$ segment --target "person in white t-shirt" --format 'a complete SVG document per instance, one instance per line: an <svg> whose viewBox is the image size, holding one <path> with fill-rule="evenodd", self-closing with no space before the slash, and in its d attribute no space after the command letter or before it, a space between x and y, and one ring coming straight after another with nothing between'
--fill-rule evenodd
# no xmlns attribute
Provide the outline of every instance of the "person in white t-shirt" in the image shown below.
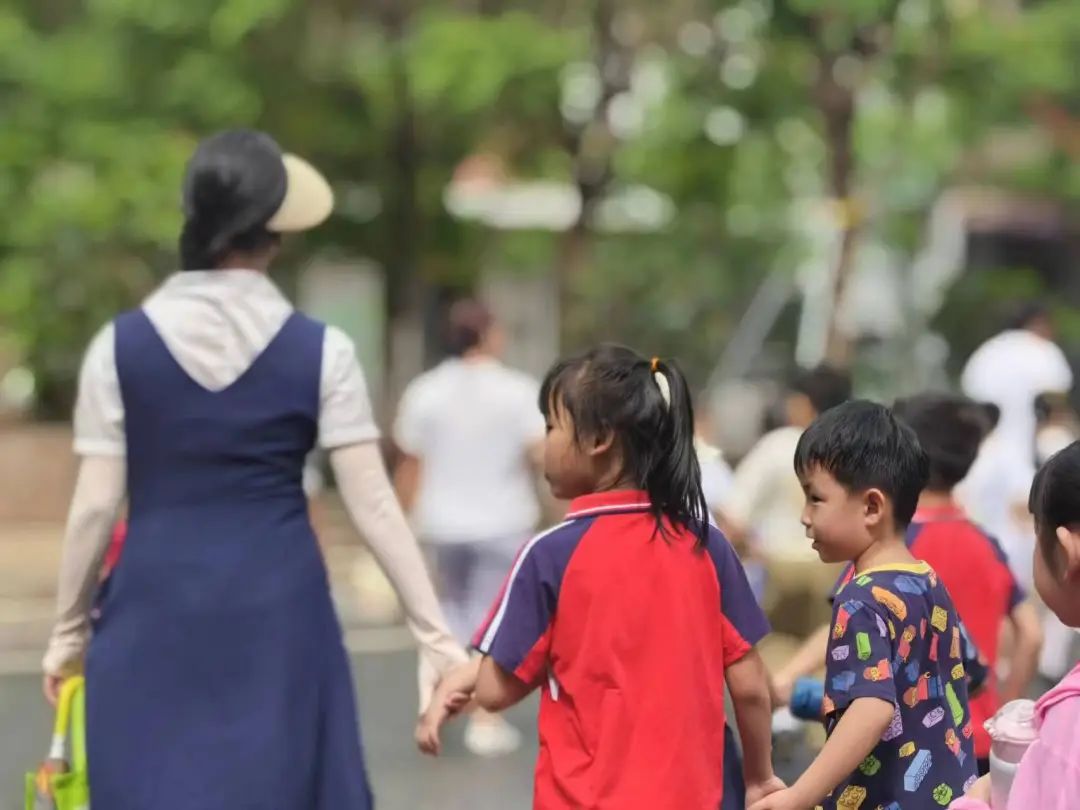
<svg viewBox="0 0 1080 810"><path fill-rule="evenodd" d="M487 307L474 299L454 303L449 314L448 342L451 356L413 381L402 395L393 437L404 455L396 474L399 497L410 512L417 534L428 547L435 567L441 602L452 631L465 641L478 629L512 567L516 554L535 529L542 515L535 482L546 427L538 407L539 384L527 375L499 362L504 336ZM502 719L477 712L466 730L465 743L475 754L492 755L514 750L520 743L520 734Z"/></svg>
<svg viewBox="0 0 1080 810"><path fill-rule="evenodd" d="M1063 400L1074 384L1072 370L1061 348L1054 342L1055 332L1049 309L1038 302L1023 305L1008 328L983 343L970 357L961 375L961 388L969 397L996 405L1000 413L997 426L982 446L973 468L957 490L957 496L975 520L1000 541L1014 575L1024 588L1032 590L1032 564L1035 532L1028 508L1028 494L1040 459L1037 441L1038 411L1036 405L1040 397ZM1056 680L1065 669L1072 636L1051 613L1045 616L1045 638L1039 671Z"/></svg>
<svg viewBox="0 0 1080 810"><path fill-rule="evenodd" d="M983 343L970 357L962 373L961 384L964 393L977 401L994 403L1001 410L996 432L1003 444L1032 464L1035 456L1036 399L1039 395L1068 392L1072 387L1073 373L1062 350L1054 341L1055 332L1049 310L1041 304L1027 304L1021 309L1008 328Z"/></svg>
<svg viewBox="0 0 1080 810"><path fill-rule="evenodd" d="M763 557L766 571L764 607L775 631L803 638L828 618L827 604L820 598L833 583L838 572L821 564L807 539L801 520L805 497L794 469L795 450L801 434L818 415L850 398L851 382L847 374L825 366L798 373L792 383L785 402L786 425L765 434L735 468L733 483L723 509L723 526L736 547Z"/></svg>
<svg viewBox="0 0 1080 810"><path fill-rule="evenodd" d="M1015 575L1025 588L1031 589L1031 563L1034 534L1027 508L1027 495L1036 470L1036 399L1043 394L1068 392L1072 385L1072 371L1062 351L1053 341L1054 329L1047 309L1037 304L1028 304L1023 307L1009 328L986 341L972 354L962 373L961 386L964 393L973 399L995 405L999 412L997 425L983 445L973 468L958 490L958 496L973 517L1001 542Z"/></svg>

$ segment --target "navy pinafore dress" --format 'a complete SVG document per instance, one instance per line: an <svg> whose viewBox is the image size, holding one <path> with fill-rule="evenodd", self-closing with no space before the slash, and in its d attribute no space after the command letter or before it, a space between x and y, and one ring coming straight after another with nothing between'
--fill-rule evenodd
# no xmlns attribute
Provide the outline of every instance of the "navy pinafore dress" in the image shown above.
<svg viewBox="0 0 1080 810"><path fill-rule="evenodd" d="M214 393L198 385L177 363L144 313L137 309L116 320L116 361L125 412L130 518L125 549L102 597L86 661L88 758L91 799L94 810L369 810L372 802L365 771L348 662L323 563L309 520L301 481L304 459L316 441L324 326L295 312L252 365L229 387Z"/></svg>

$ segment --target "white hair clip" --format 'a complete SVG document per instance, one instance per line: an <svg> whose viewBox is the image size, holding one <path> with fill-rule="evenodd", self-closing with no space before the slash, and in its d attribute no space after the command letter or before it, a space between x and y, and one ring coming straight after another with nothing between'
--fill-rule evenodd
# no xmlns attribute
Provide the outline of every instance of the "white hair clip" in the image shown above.
<svg viewBox="0 0 1080 810"><path fill-rule="evenodd" d="M671 398L670 384L665 374L659 370L659 357L654 357L651 362L651 368L654 380L660 392L666 406L670 408Z"/></svg>

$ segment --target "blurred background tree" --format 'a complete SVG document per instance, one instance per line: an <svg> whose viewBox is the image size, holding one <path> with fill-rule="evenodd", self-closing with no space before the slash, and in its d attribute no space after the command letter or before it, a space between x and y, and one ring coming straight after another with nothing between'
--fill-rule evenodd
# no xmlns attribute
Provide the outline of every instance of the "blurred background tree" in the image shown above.
<svg viewBox="0 0 1080 810"><path fill-rule="evenodd" d="M878 379L912 378L930 327L957 353L993 326L985 316L975 329L960 312L989 312L1020 289L976 268L920 293L939 203L951 188L989 187L1037 201L1059 221L1066 247L1007 256L1029 293L1077 288L1058 268L1076 258L1075 205L1080 192L1080 19L1071 0L675 0L661 5L643 0L422 2L418 0L192 0L181 5L139 0L12 0L0 10L0 167L0 327L35 377L37 413L54 419L68 416L81 352L92 333L119 309L131 305L175 266L179 178L197 138L224 126L257 125L322 167L335 183L340 208L332 223L293 247L284 268L299 269L301 256L371 257L385 272L391 330L408 323L425 336L428 362L438 353L437 317L449 296L471 289L486 272L545 273L557 287L564 347L612 337L680 359L700 385L715 375L776 371L824 357L871 366ZM468 181L547 184L572 204L557 222L508 227L455 211L449 189ZM900 328L875 332L883 319L867 301L898 299ZM996 246L974 255L990 271L1001 260ZM1066 312L1066 334L1080 333Z"/></svg>

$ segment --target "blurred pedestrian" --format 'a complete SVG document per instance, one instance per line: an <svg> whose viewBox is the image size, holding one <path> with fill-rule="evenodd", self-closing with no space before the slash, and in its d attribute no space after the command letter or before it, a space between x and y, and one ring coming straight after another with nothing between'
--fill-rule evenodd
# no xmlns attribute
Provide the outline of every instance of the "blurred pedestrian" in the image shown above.
<svg viewBox="0 0 1080 810"><path fill-rule="evenodd" d="M1017 578L1026 590L1032 587L1031 565L1034 533L1027 507L1027 496L1036 468L1036 401L1039 395L1069 392L1074 377L1064 354L1054 341L1055 332L1050 310L1038 302L1022 304L1003 331L988 340L973 353L962 372L961 385L964 393L976 401L991 403L999 409L997 425L983 445L971 471L958 490L958 497L975 521L985 526L1001 543Z"/></svg>
<svg viewBox="0 0 1080 810"><path fill-rule="evenodd" d="M489 309L477 299L458 300L450 309L447 334L450 357L412 382L403 393L393 436L404 455L395 474L399 495L434 563L441 602L451 628L460 640L467 641L500 589L518 551L537 526L542 514L536 488L545 425L536 405L540 385L529 376L500 362L505 335ZM465 731L465 745L477 755L495 755L512 751L520 745L520 733L499 716L477 710Z"/></svg>
<svg viewBox="0 0 1080 810"><path fill-rule="evenodd" d="M846 401L852 395L849 375L826 366L814 369L799 372L792 381L785 400L786 425L765 434L736 467L733 482L724 506L722 524L737 548L753 548L765 561L766 576L764 605L774 631L804 638L828 618L828 607L821 604L821 598L835 579L838 571L821 565L806 536L801 520L804 496L792 463L800 436L817 416Z"/></svg>

